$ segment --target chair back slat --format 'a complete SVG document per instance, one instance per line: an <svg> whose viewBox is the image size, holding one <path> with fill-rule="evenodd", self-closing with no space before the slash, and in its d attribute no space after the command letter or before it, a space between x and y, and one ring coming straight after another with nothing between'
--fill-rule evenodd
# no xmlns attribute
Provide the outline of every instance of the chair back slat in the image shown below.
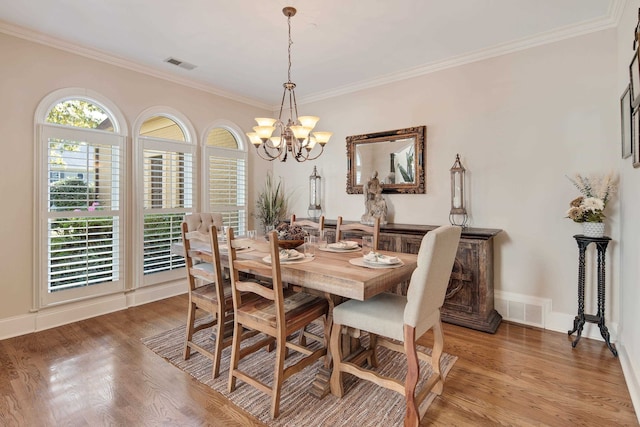
<svg viewBox="0 0 640 427"><path fill-rule="evenodd" d="M407 294L407 302L404 313L404 323L416 328L416 336L421 336L431 325L434 313L439 313L439 309L443 304L456 255L461 233L461 227L448 225L440 227L427 233L422 240L417 258L417 267L413 272Z"/></svg>
<svg viewBox="0 0 640 427"><path fill-rule="evenodd" d="M292 214L290 221L290 225L292 226L296 225L305 228L310 228L322 231L324 230L324 225L325 219L324 215L320 216L318 223L307 219L300 220L296 220L296 215Z"/></svg>
<svg viewBox="0 0 640 427"><path fill-rule="evenodd" d="M379 247L380 219L376 218L373 225L368 225L357 223L343 224L343 220L340 215L337 220L336 227L336 242L337 242L345 238L345 232L352 231L357 231L369 233L373 235L373 250L377 251Z"/></svg>
<svg viewBox="0 0 640 427"><path fill-rule="evenodd" d="M278 324L283 325L285 317L283 300L284 298L282 278L280 269L279 250L277 232L273 231L269 234L272 271L272 287L268 287L261 283L241 281L239 278L239 271L236 266L237 258L237 249L238 245L234 238L234 230L230 226L227 230L227 239L229 250L229 265L234 306L238 307L242 301L240 296L240 292L247 292L255 294L274 302L276 310L276 316Z"/></svg>

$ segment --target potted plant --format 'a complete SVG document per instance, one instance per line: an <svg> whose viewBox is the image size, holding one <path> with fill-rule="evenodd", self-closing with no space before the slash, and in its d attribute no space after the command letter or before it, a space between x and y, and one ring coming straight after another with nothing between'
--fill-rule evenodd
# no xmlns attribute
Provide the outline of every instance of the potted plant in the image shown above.
<svg viewBox="0 0 640 427"><path fill-rule="evenodd" d="M279 178L277 184L274 181L272 174L268 172L263 190L258 194L255 217L260 220L266 233L275 228L280 222L286 218L288 197L285 195L282 184L282 179Z"/></svg>
<svg viewBox="0 0 640 427"><path fill-rule="evenodd" d="M614 193L616 188L613 175L609 174L603 177L598 176L590 177L584 177L577 173L575 178L568 178L582 195L576 198L570 202L570 207L566 214L568 218L576 222L583 224L583 234L588 237L603 237L604 233L604 220L605 216L603 212L610 197Z"/></svg>

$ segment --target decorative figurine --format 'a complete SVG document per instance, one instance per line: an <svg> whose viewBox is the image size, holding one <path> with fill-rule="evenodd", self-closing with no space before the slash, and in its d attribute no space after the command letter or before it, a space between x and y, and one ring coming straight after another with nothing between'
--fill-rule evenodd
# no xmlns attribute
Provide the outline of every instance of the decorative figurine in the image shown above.
<svg viewBox="0 0 640 427"><path fill-rule="evenodd" d="M366 224L373 224L376 218L380 218L380 224L386 224L387 208L386 202L382 195L382 186L378 178L378 172L374 171L369 181L364 184L363 191L365 198L365 206L366 212L361 218L361 223Z"/></svg>

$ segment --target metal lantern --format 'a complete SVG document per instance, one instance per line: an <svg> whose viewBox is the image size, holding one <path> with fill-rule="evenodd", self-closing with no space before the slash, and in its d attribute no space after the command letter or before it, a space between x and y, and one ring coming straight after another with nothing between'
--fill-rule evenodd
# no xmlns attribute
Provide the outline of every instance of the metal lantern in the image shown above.
<svg viewBox="0 0 640 427"><path fill-rule="evenodd" d="M314 166L312 175L310 175L309 180L309 202L308 213L309 217L315 219L319 218L322 212L321 203L321 177L317 173L316 165Z"/></svg>
<svg viewBox="0 0 640 427"><path fill-rule="evenodd" d="M466 227L468 217L465 205L465 193L464 189L465 183L465 168L461 165L459 154L456 154L455 162L450 170L451 178L451 207L449 219L451 224Z"/></svg>

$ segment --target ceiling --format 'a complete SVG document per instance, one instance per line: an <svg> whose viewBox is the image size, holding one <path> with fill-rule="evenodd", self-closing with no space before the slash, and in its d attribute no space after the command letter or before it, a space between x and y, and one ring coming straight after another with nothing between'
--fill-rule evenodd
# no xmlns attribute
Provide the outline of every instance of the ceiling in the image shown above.
<svg viewBox="0 0 640 427"><path fill-rule="evenodd" d="M28 0L0 2L0 31L174 80L263 107L279 105L287 75L287 20L282 11L283 6L295 6L299 12L291 19L292 35L292 81L297 83L298 103L308 102L554 41L564 38L616 26L625 0L269 0ZM170 57L196 65L191 71L163 62Z"/></svg>

